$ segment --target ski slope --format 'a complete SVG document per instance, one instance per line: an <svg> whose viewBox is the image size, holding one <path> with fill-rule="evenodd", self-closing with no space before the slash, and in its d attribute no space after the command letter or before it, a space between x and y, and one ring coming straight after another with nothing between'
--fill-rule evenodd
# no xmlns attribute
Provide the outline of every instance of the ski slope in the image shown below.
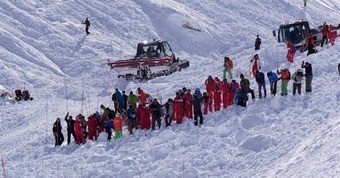
<svg viewBox="0 0 340 178"><path fill-rule="evenodd" d="M149 0L92 1L88 0L58 0L52 1L34 0L32 1L0 1L0 92L8 91L13 95L15 89L28 89L31 93L34 101L0 105L0 155L4 163L0 173L10 178L25 177L187 177L334 177L340 175L339 161L340 113L340 84L337 66L340 61L340 42L338 38L335 46L319 49L319 53L307 56L306 53L297 53L293 64L287 63L285 45L277 43L271 32L282 23L303 19L308 20L313 27L324 23L340 23L339 9L340 2L336 0L309 0L305 9L301 0L260 0L256 1L236 0L225 1ZM183 87L194 89L198 87L204 90L204 81L209 75L221 77L223 69L222 65L224 56L229 56L235 63L234 77L239 81L239 74L248 71L251 57L254 53L254 42L257 34L263 39L259 54L264 72L288 67L292 73L301 67L301 61L309 61L313 66L313 93L307 94L303 91L301 96L292 96L292 82L288 86L288 97L270 96L263 100L250 101L247 108L232 106L225 110L206 115L204 124L201 128L194 127L191 120L187 120L181 125L174 124L169 128L152 131L138 131L133 135L129 135L125 130L122 138L115 142L106 142L104 133L96 142L89 141L83 145L66 145L66 140L61 147L54 147L54 139L52 133L52 126L57 117L62 119L63 132L66 137L66 124L63 120L67 112L74 116L82 112L86 117L98 110L101 104L112 107L111 95L116 87L129 92L141 87L157 98L162 98L163 102L170 97L174 97L175 92ZM143 83L128 82L117 79L117 75L106 66L107 59L113 60L129 58L135 55L135 49L138 42L152 39L162 39L169 42L176 56L190 61L190 67L180 72ZM190 30L182 27L183 19L200 25L201 32ZM87 16L91 22L90 35L85 37L85 27L81 23ZM251 87L258 96L255 80L250 78Z"/></svg>

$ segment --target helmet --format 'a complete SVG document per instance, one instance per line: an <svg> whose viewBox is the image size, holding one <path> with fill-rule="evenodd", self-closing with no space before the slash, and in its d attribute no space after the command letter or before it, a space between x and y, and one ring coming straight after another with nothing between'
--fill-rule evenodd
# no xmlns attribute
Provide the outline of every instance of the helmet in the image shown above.
<svg viewBox="0 0 340 178"><path fill-rule="evenodd" d="M201 89L197 88L196 87L195 92L200 92L200 90Z"/></svg>

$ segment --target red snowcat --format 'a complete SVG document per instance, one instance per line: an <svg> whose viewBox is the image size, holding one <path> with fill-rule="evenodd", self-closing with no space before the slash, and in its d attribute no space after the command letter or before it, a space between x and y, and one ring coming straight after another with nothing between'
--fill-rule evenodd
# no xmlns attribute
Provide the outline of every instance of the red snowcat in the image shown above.
<svg viewBox="0 0 340 178"><path fill-rule="evenodd" d="M152 40L154 41L143 42L138 44L137 49L137 53L133 59L122 60L112 61L112 62L108 60L108 64L111 69L115 70L118 74L118 78L123 78L127 80L147 80L152 79L156 77L169 75L184 68L189 67L189 61L185 60L179 60L179 58L176 58L168 42L160 40Z"/></svg>

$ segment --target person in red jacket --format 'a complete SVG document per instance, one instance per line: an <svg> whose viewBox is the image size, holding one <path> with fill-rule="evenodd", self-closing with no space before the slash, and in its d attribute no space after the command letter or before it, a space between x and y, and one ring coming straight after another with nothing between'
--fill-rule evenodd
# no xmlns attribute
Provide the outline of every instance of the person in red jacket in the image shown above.
<svg viewBox="0 0 340 178"><path fill-rule="evenodd" d="M209 112L212 112L212 107L214 96L213 98L214 93L213 93L215 90L215 82L213 78L211 77L213 76L208 76L208 79L205 81L206 89L207 96L209 97L208 103L205 104L207 104L207 108Z"/></svg>
<svg viewBox="0 0 340 178"><path fill-rule="evenodd" d="M76 136L76 144L84 144L86 142L84 136L83 131L82 133L83 128L82 126L81 119L82 115L80 113L79 116L78 114L74 123L74 128Z"/></svg>
<svg viewBox="0 0 340 178"><path fill-rule="evenodd" d="M191 101L192 101L192 97L191 90L189 89L186 90L188 91L184 94L184 98L185 104L184 103L185 111L185 115L188 119L192 119L193 117L193 112L192 108L193 108Z"/></svg>
<svg viewBox="0 0 340 178"><path fill-rule="evenodd" d="M175 114L176 118L176 122L177 124L181 124L183 121L183 113L184 115L183 110L184 106L183 99L179 94L180 93L176 92L176 96L173 101L174 102Z"/></svg>
<svg viewBox="0 0 340 178"><path fill-rule="evenodd" d="M255 54L253 58L252 58L250 62L251 62L251 75L254 77L256 73L256 70L261 69L260 60L258 54Z"/></svg>
<svg viewBox="0 0 340 178"><path fill-rule="evenodd" d="M325 43L327 46L328 42L329 32L330 32L329 27L326 23L327 22L324 22L322 30L321 30L323 38L322 36L322 40L321 45L322 48Z"/></svg>
<svg viewBox="0 0 340 178"><path fill-rule="evenodd" d="M203 113L204 115L208 114L208 106L210 102L210 99L207 93L205 92L203 92L203 98L202 96L203 102Z"/></svg>
<svg viewBox="0 0 340 178"><path fill-rule="evenodd" d="M329 40L332 46L336 45L335 44L335 40L337 36L337 28L334 26L330 25L329 30L330 30L329 34L328 38L329 36Z"/></svg>
<svg viewBox="0 0 340 178"><path fill-rule="evenodd" d="M144 92L141 88L138 88L137 90L138 102L143 105L145 106L147 102L147 98Z"/></svg>
<svg viewBox="0 0 340 178"><path fill-rule="evenodd" d="M150 113L148 109L149 108L147 108L141 104L139 104L136 111L137 115L137 122L140 128L140 129L144 130L143 129L149 130L151 125L150 118Z"/></svg>
<svg viewBox="0 0 340 178"><path fill-rule="evenodd" d="M95 114L91 115L88 119L87 123L88 129L88 135L89 139L94 141L97 140L98 135L97 134L97 124L95 116Z"/></svg>
<svg viewBox="0 0 340 178"><path fill-rule="evenodd" d="M288 40L287 47L288 51L287 54L287 58L288 62L292 63L294 62L294 58L296 51L296 49L294 45L289 41Z"/></svg>

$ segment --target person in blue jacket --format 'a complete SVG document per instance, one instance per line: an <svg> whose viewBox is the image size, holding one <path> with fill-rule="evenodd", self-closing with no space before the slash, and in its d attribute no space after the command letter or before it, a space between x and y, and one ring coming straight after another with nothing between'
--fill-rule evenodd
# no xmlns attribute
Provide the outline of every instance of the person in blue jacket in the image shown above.
<svg viewBox="0 0 340 178"><path fill-rule="evenodd" d="M104 127L106 132L108 133L107 141L108 140L109 142L112 138L112 129L114 129L113 124L113 119L111 118L110 120L106 122Z"/></svg>
<svg viewBox="0 0 340 178"><path fill-rule="evenodd" d="M277 74L273 73L275 72L270 71L268 73L267 71L267 76L270 83L270 87L271 95L274 95L275 97L277 89L277 84L278 78Z"/></svg>
<svg viewBox="0 0 340 178"><path fill-rule="evenodd" d="M241 88L239 89L238 90L235 96L234 103L235 103L239 106L246 107L246 102L247 104L248 98L247 93Z"/></svg>

